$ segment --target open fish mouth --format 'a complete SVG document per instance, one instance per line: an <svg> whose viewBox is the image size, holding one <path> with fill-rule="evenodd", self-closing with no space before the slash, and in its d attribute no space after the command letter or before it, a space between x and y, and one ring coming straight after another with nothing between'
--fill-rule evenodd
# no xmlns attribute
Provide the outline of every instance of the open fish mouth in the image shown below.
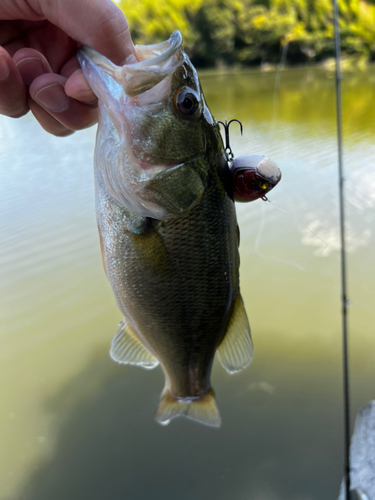
<svg viewBox="0 0 375 500"><path fill-rule="evenodd" d="M183 63L182 46L182 37L180 31L175 31L168 40L157 44L147 45L134 45L134 52L136 61L120 66L116 65L93 49L86 45L82 46L78 54L78 58L86 77L86 73L93 70L93 65L99 67L103 77L103 72L106 74L122 87L127 96L132 97L140 94L152 88L167 76L175 71L177 67ZM89 82L96 94L102 94L99 89L88 75Z"/></svg>
<svg viewBox="0 0 375 500"><path fill-rule="evenodd" d="M157 44L147 45L135 45L135 52L138 63L133 64L133 67L142 68L153 66L157 65L157 66L161 65L173 55L182 44L182 37L180 31L175 31L168 40Z"/></svg>

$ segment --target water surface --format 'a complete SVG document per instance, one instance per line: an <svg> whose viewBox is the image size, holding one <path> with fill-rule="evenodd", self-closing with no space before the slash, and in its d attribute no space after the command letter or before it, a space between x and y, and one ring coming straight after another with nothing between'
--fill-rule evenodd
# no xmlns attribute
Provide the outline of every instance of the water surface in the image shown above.
<svg viewBox="0 0 375 500"><path fill-rule="evenodd" d="M275 74L250 72L227 75L202 75L202 83L209 106L217 119L239 118L245 127L242 138L234 127L231 133L234 154L259 153L275 159L284 174L281 183L269 196L274 206L261 201L237 206L241 237L241 286L252 329L255 351L254 362L242 373L231 377L215 362L212 380L223 422L221 430L210 429L179 418L163 429L152 420L164 382L160 368L151 372L112 363L107 351L121 317L102 269L94 212L92 164L95 130L90 129L61 140L45 133L30 115L15 121L0 116L1 235L0 258L1 329L0 336L0 441L0 500L114 500L127 499L200 500L211 498L222 500L330 500L338 495L343 462L342 421L339 245L334 85L333 74L320 69L305 68L285 71L275 92ZM343 83L344 149L349 267L352 417L362 405L374 397L375 358L374 315L375 143L375 67L365 72L345 75Z"/></svg>

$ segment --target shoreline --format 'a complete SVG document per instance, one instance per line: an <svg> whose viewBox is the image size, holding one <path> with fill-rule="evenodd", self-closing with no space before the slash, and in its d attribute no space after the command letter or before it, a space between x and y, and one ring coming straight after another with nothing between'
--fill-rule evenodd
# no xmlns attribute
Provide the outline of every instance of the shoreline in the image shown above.
<svg viewBox="0 0 375 500"><path fill-rule="evenodd" d="M214 67L206 67L196 68L200 76L221 75L251 73L276 73L280 71L300 70L301 68L312 69L319 69L330 72L335 72L335 58L328 58L316 63L300 64L292 65L286 64L280 68L280 64L274 64L266 63L256 66L250 67L252 66L235 65L229 66L221 65ZM375 66L375 61L370 61L366 58L349 56L342 56L341 61L341 72L352 73L358 71L365 71L369 68Z"/></svg>

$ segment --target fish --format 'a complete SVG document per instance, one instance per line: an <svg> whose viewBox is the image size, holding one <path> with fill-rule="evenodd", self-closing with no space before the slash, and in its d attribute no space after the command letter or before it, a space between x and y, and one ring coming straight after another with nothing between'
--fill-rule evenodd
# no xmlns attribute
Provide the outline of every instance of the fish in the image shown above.
<svg viewBox="0 0 375 500"><path fill-rule="evenodd" d="M233 195L233 183L218 125L207 106L197 72L183 49L181 34L176 30L167 41L147 46L134 45L135 60L122 66L117 66L90 47L83 45L77 55L83 72L99 103L99 119L94 158L96 211L104 269L123 317L111 345L110 356L117 362L152 369L160 365L165 375L165 384L154 419L165 426L175 417L184 416L211 427L220 427L221 419L210 380L212 366L215 355L229 374L236 373L247 367L253 356L253 347L249 323L240 291L239 272L239 233Z"/></svg>

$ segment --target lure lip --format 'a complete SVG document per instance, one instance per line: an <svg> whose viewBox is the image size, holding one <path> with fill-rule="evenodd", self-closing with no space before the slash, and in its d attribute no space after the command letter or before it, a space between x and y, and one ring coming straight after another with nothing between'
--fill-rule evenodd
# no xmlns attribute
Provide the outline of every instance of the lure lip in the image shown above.
<svg viewBox="0 0 375 500"><path fill-rule="evenodd" d="M250 202L262 198L278 184L282 175L280 170L275 163L270 158L259 155L244 155L236 158L231 169L233 184L233 191L234 201L243 202Z"/></svg>
<svg viewBox="0 0 375 500"><path fill-rule="evenodd" d="M259 175L269 182L273 184L273 188L280 180L282 175L280 170L277 166L271 159L264 157L264 160L260 162L256 168Z"/></svg>

